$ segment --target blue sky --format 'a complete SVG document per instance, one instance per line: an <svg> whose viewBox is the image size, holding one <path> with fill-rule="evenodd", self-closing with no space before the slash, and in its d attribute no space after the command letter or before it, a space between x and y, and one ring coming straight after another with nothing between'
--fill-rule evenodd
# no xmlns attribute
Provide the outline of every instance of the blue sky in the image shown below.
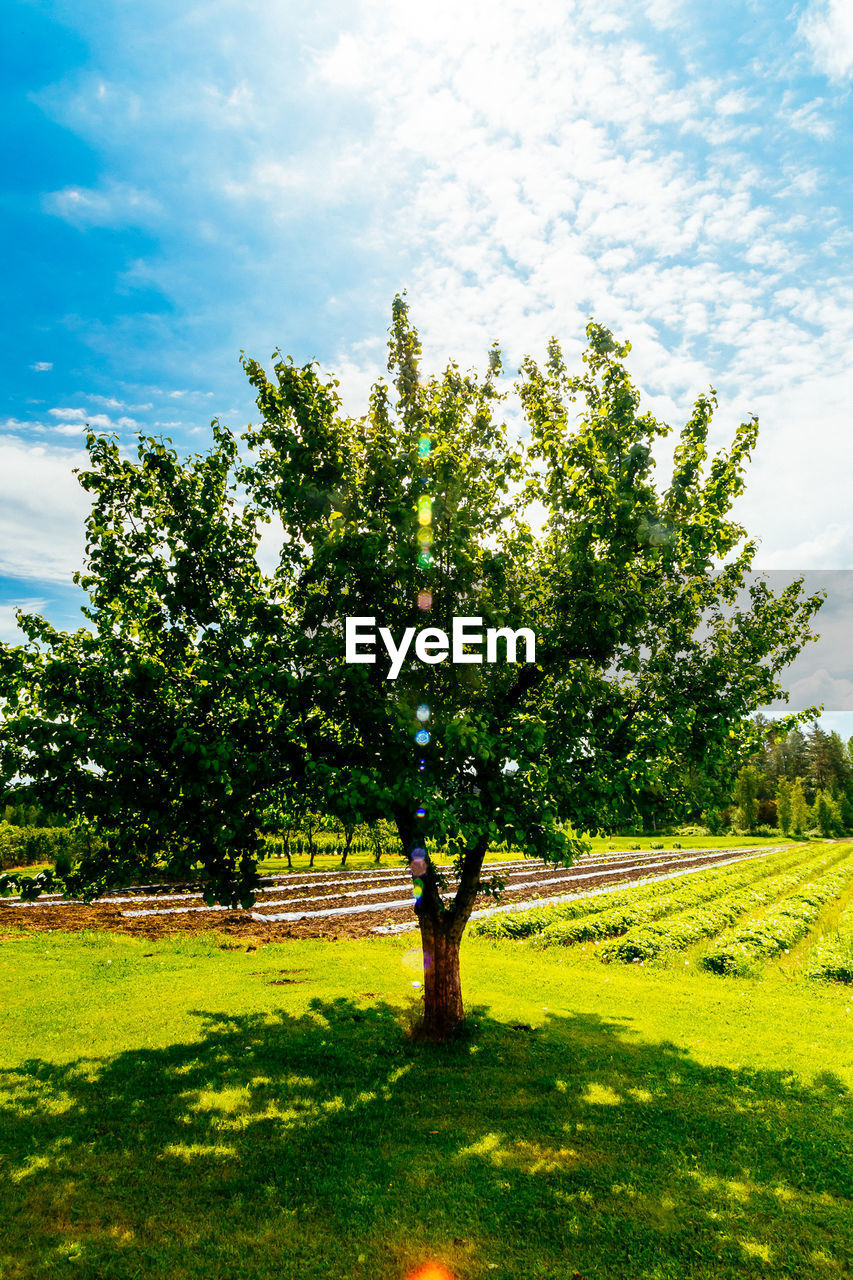
<svg viewBox="0 0 853 1280"><path fill-rule="evenodd" d="M709 383L721 396L714 443L723 444L748 412L759 413L763 431L739 514L762 543L759 562L768 568L853 569L853 517L850 504L853 307L851 202L853 10L839 0L789 3L681 3L677 0L489 0L320 4L310 17L295 3L218 1L192 6L152 0L7 0L2 89L10 159L3 168L5 331L0 393L0 637L13 637L13 604L34 604L62 625L72 621L77 605L69 574L81 564L84 500L74 481L85 421L132 442L137 429L169 435L181 450L203 449L214 414L238 428L252 418L253 404L237 360L241 348L265 361L275 348L339 374L351 412L362 412L369 382L382 371L391 298L405 286L430 366L453 356L481 367L495 338L511 371L556 333L570 357L579 354L590 314L633 341L633 367L652 409L676 426ZM828 708L853 714L853 671L839 650L826 659Z"/></svg>

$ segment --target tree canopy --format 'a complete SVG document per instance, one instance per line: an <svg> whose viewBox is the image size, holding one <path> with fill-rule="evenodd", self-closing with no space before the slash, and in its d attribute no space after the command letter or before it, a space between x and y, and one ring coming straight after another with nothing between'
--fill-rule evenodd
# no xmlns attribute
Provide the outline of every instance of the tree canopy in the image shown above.
<svg viewBox="0 0 853 1280"><path fill-rule="evenodd" d="M276 354L271 376L256 360L243 358L261 416L246 432L247 455L241 461L233 435L216 422L212 451L181 464L164 442L142 440L136 463L122 458L115 440L89 436L91 466L80 479L94 495L83 585L90 594L89 629L62 636L38 618L23 619L28 644L2 651L3 774L26 782L26 794L89 816L99 833L98 854L78 872L77 889L165 864L198 872L212 901L249 901L263 817L271 805L317 804L348 822L390 817L412 869L424 952L427 1029L441 1035L462 1018L458 944L479 892L486 849L509 840L531 855L568 865L584 846L579 830L608 829L635 816L649 793L688 804L692 776L730 775L755 748L754 710L783 695L779 675L810 636L809 621L821 602L794 584L775 597L760 580L749 588L749 607L734 607L756 549L731 514L758 431L754 417L737 428L731 448L706 457L715 393L700 395L676 445L672 478L663 490L655 486L653 444L670 430L642 408L625 364L630 348L590 321L582 371L570 375L555 339L542 366L525 358L517 386L526 429L516 439L502 420L501 353L493 346L485 374L463 373L452 361L438 377L422 373L419 336L400 297L393 308L388 365L392 383L376 382L364 417L346 416L336 382ZM468 643L461 661L439 660L439 647L410 653L390 680L387 661L346 662L346 618L367 618L394 637L468 618L488 629L535 632L535 662L477 661L483 651ZM261 573L256 554L260 522L280 521L283 542L276 572ZM454 854L453 875L442 874L426 852L431 840Z"/></svg>

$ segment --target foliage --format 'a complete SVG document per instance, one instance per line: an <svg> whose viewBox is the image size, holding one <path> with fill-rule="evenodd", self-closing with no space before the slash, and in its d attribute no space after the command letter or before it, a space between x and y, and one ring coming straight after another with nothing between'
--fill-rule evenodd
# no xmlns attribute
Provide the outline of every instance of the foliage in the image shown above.
<svg viewBox="0 0 853 1280"><path fill-rule="evenodd" d="M794 871L763 877L749 887L738 892L731 892L737 885L726 886L726 890L701 905L691 905L676 912L668 912L664 919L629 931L617 942L603 949L601 955L602 960L628 962L659 959L684 950L706 938L714 937L746 916L771 904L812 876L829 860L825 858L819 862L812 861Z"/></svg>
<svg viewBox="0 0 853 1280"><path fill-rule="evenodd" d="M0 870L18 866L27 866L44 862L52 862L64 855L71 859L82 854L85 849L85 840L81 834L65 828L22 826L0 821Z"/></svg>
<svg viewBox="0 0 853 1280"><path fill-rule="evenodd" d="M661 917L674 910L713 898L768 874L768 870L779 870L803 859L803 853L783 852L726 866L708 868L685 877L679 876L570 901L522 910L510 910L476 921L472 927L474 934L495 938L526 938L541 935L548 946L554 943L565 944L619 935L636 924Z"/></svg>
<svg viewBox="0 0 853 1280"><path fill-rule="evenodd" d="M804 835L808 826L809 812L801 778L796 778L792 786L790 794L790 814L791 830L794 835L800 836Z"/></svg>
<svg viewBox="0 0 853 1280"><path fill-rule="evenodd" d="M738 773L735 791L735 798L738 808L738 828L747 833L753 832L757 824L759 809L758 801L759 777L756 769L752 765L748 764L742 767Z"/></svg>
<svg viewBox="0 0 853 1280"><path fill-rule="evenodd" d="M19 616L28 644L0 649L0 689L5 705L0 767L8 780L18 778L20 797L81 815L96 842L66 886L87 895L153 871L201 877L209 902L251 902L261 814L272 786L284 783L290 761L292 668L281 661L285 622L282 608L265 590L256 556L258 515L254 507L237 505L233 475L237 444L223 428L214 423L214 449L182 464L164 443L141 438L135 463L123 458L117 440L88 434L89 468L79 479L94 501L87 523L87 569L78 579L89 595L88 628L63 634L35 615Z"/></svg>
<svg viewBox="0 0 853 1280"><path fill-rule="evenodd" d="M823 837L827 837L841 833L842 827L840 808L837 802L828 791L821 789L816 796L812 811L812 818L815 826Z"/></svg>

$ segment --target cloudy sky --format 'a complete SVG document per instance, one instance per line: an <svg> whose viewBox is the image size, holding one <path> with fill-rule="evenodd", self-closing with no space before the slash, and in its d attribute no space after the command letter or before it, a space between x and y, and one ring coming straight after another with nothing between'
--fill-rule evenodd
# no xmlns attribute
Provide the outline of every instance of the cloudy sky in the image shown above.
<svg viewBox="0 0 853 1280"><path fill-rule="evenodd" d="M431 367L454 357L482 368L490 342L501 342L509 371L555 333L576 358L590 314L633 342L632 366L652 409L676 426L709 383L720 393L715 443L723 444L746 414L758 413L763 430L740 515L761 542L760 565L777 569L853 570L853 510L850 500L853 309L851 197L853 9L845 0L720 0L712 6L693 0L447 0L320 3L311 15L290 0L212 0L196 5L149 0L7 0L2 94L11 162L4 165L5 333L0 410L0 637L12 638L14 604L37 608L67 626L78 606L69 575L81 564L84 499L73 478L86 422L132 443L137 430L168 435L182 451L205 448L214 414L239 429L254 409L238 360L241 349L264 361L276 348L341 375L351 413L361 413L370 379L382 371L392 296L405 287ZM853 733L853 665L840 642L822 656L831 722Z"/></svg>

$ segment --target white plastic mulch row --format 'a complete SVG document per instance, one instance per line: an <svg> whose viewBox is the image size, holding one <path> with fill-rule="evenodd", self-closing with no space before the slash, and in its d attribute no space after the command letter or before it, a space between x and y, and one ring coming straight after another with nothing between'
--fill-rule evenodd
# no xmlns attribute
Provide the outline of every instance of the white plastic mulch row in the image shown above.
<svg viewBox="0 0 853 1280"><path fill-rule="evenodd" d="M307 911L302 910L274 913L251 912L252 919L267 920L271 922L291 922L307 918L318 918L380 910L397 909L411 905L411 894L407 899L395 901ZM205 906L149 908L122 911L122 916L130 918L202 912L226 911L241 908L231 908L219 905ZM599 869L582 873L564 874L547 878L540 877L514 884L510 883L508 887L516 889L530 889L538 886L578 881L595 878L602 873ZM376 893L393 893L398 888L396 884L388 888L355 890L335 896L353 897ZM664 861L638 863L634 860L624 868L627 873L638 869L639 865L654 866L668 865L668 859ZM255 905L277 905L282 902L322 901L324 894L315 898L301 899L280 899ZM702 854L678 860L686 862L702 861ZM119 901L104 898L103 902ZM140 899L125 899L125 901L137 901Z"/></svg>
<svg viewBox="0 0 853 1280"><path fill-rule="evenodd" d="M412 897L399 901L383 903L361 904L324 910L300 911L277 913L250 912L252 918L258 921L273 922L292 922L312 918L330 918L347 915L412 907ZM530 889L544 885L573 883L598 878L602 872L594 871L545 879L541 878L512 886L516 889ZM574 894L545 899L537 899L520 904L509 904L505 907L486 908L474 913L471 917L503 910L518 910L552 901L558 901L586 895ZM417 921L399 925L376 927L375 932L392 932L417 927ZM722 866L745 859L742 855L712 864L712 866ZM669 875L686 874L690 871L706 869L707 863L700 867L690 867L685 871L674 872ZM658 879L667 879L668 875L657 877L644 877L637 883L648 883ZM684 863L700 861L697 857L682 859ZM667 865L667 861L643 865L658 866ZM752 856L763 856L776 850L768 850ZM638 865L634 864L625 871L638 870ZM612 885L601 891L612 891ZM144 913L126 913L124 915Z"/></svg>
<svg viewBox="0 0 853 1280"><path fill-rule="evenodd" d="M362 881L395 881L407 879L410 873L406 867L384 869L359 869L342 873L339 869L316 871L295 876L286 872L261 876L261 884L273 886L273 882L286 881L288 888L303 888L337 884L350 884ZM175 885L129 885L125 895L97 899L98 904L114 905L126 902L185 900L204 896L202 891L184 890ZM581 859L584 867L621 861L639 861L668 854L679 856L682 850L647 850L600 853ZM523 858L507 862L494 861L484 864L483 872L506 870L516 867L529 867L533 859ZM76 905L76 900L64 898L60 893L43 893L36 902L54 905ZM17 894L2 900L9 905L33 906L34 902L23 902ZM709 849L692 851L708 853L715 852Z"/></svg>
<svg viewBox="0 0 853 1280"><path fill-rule="evenodd" d="M351 893L392 892L395 886L407 880L410 873L406 867L378 873L370 870L358 871L342 877L337 872L314 873L320 877L308 881L285 874L261 878L263 883L281 880L285 883L260 890L262 895L284 889L327 887L370 881L372 885L391 881L390 887L386 891L380 887L363 890L353 890ZM183 892L131 893L98 898L97 905L116 905L154 901L159 903L180 902L203 898L203 891ZM651 856L647 851L632 858L626 854L597 855L583 861L583 866L606 866L616 862L636 863L639 859ZM7 900L9 905L30 906L45 903L55 906L77 905L75 900L65 898L58 894L43 894L34 902L24 902L16 895ZM495 862L484 864L483 871L508 871L511 875L514 868L530 869L530 858L506 863ZM655 856L660 856L660 851L655 851Z"/></svg>
<svg viewBox="0 0 853 1280"><path fill-rule="evenodd" d="M601 868L611 866L615 875L617 868L627 874L645 867L663 866L675 856L683 863L701 862L716 850L691 851L657 850L633 854L615 853L582 860L581 866L596 869L544 878L540 874L536 879L513 883L520 874L529 874L530 860L484 864L484 870L509 872L508 889L523 890L549 885L573 883L594 878L601 874ZM304 911L303 903L322 900L326 895L318 895L305 899L286 897L269 898L256 904L259 908L299 903L299 909L281 912L248 911L253 920L275 922L292 922L312 918L324 918L380 911L399 910L411 907L413 895L383 902ZM377 874L368 870L342 878L334 872L316 873L323 878L304 883L301 887L323 887L328 889L341 885L371 879L374 887L346 891L335 896L352 898L374 894L396 893L409 878L408 869ZM122 911L125 918L197 913L212 913L244 909L202 904L189 906L156 907ZM155 900L159 902L183 902L204 896L199 892L188 894L156 895L99 899L99 904L116 904ZM565 900L584 895L573 894L480 910L474 913L475 917L501 910L523 909L527 906ZM418 927L415 921L373 930L394 932ZM283 875L269 878L288 882L277 886L278 891L298 887L289 876ZM72 900L60 899L50 905L78 905ZM38 903L16 901L9 905L37 907ZM376 880L393 881L386 887L375 887ZM730 861L738 861L737 856L711 865L726 865ZM745 855L747 850L731 850L732 854ZM758 855L775 852L775 848L762 850ZM652 881L664 877L643 877Z"/></svg>

